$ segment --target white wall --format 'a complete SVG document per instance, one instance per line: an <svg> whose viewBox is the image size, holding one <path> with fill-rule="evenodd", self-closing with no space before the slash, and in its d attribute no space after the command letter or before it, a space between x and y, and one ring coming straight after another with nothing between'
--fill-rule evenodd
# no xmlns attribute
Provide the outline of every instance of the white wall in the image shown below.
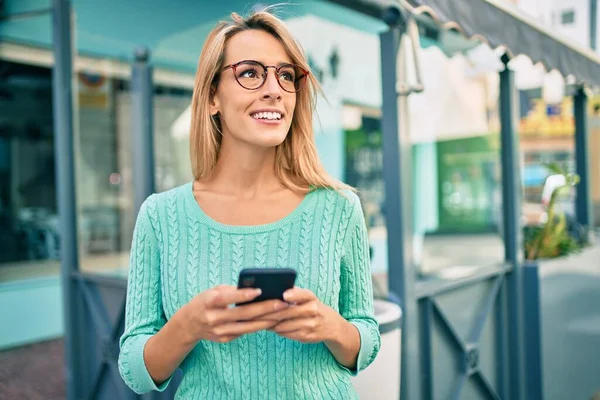
<svg viewBox="0 0 600 400"><path fill-rule="evenodd" d="M590 0L518 0L518 7L523 11L567 38L567 39L586 47L590 47L590 37L589 33L590 27ZM573 23L564 25L561 22L561 14L572 9L575 13L575 19Z"/></svg>
<svg viewBox="0 0 600 400"><path fill-rule="evenodd" d="M466 58L460 55L448 59L438 47L421 50L421 72L425 89L423 93L411 95L409 99L409 123L408 128L413 142L428 142L446 138L462 137L472 135L480 135L488 131L486 111L486 97L484 84L480 80L474 79L469 74L471 68ZM376 108L381 107L382 96L381 91L380 45L378 36L324 20L314 16L307 16L288 21L289 26L304 48L305 52L313 58L319 67L327 66L327 60L333 48L337 48L341 59L338 79L334 82L328 78L323 81L325 94L331 104L327 112L318 111L320 118L326 121L327 129L321 129L325 134L329 134L337 129L341 129L341 113L333 105L348 102ZM409 67L413 64L410 50L407 54ZM316 126L316 133L321 130Z"/></svg>
<svg viewBox="0 0 600 400"><path fill-rule="evenodd" d="M300 42L307 54L313 57L317 65L322 68L327 66L329 56L333 48L337 48L340 56L340 69L337 84L340 96L346 101L356 102L368 106L377 107L381 105L380 49L379 39L377 35L365 33L351 27L334 23L308 14L307 16L286 21L294 35Z"/></svg>

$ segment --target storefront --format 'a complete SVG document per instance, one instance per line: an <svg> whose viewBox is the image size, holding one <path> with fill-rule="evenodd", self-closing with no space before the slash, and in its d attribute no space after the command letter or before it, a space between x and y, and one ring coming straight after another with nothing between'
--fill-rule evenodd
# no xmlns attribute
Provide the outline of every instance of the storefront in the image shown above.
<svg viewBox="0 0 600 400"><path fill-rule="evenodd" d="M142 23L134 38L127 32L128 26L114 19L133 17L146 21L162 13L160 4L149 5L143 12L122 2L109 9L97 9L92 3L78 2L74 4L75 23L73 33L77 49L73 71L74 141L76 176L76 212L78 261L81 271L111 276L126 276L134 219L133 151L134 111L132 88L132 62L138 46L149 46L153 80L152 113L155 191L163 191L191 180L188 146L191 98L196 64L203 40L214 23L204 19L207 12L217 20L228 16L226 9L192 3L173 12L178 15L158 25ZM4 1L0 21L0 215L0 303L30 305L28 311L32 317L28 327L19 323L22 311L3 308L2 317L11 328L0 331L0 349L61 336L64 324L59 275L61 232L58 213L56 171L56 138L53 121L52 74L53 66L52 37L47 34L52 20L42 0L25 3L17 1ZM282 10L284 14L294 9L287 22L306 48L313 67L327 95L327 102L320 98L315 125L317 145L327 169L333 176L343 179L344 158L343 137L339 112L343 98L361 95L356 86L348 85L353 79L360 57L353 51L352 42L371 51L372 33L383 28L384 23L354 14L353 29L340 25L339 6L319 2L316 7L298 4ZM378 78L369 71L361 85L372 90L362 93L362 98L379 98ZM230 7L241 12L247 9L245 1ZM331 32L324 41L317 33L324 30ZM200 13L206 23L197 24ZM335 38L347 36L341 45Z"/></svg>
<svg viewBox="0 0 600 400"><path fill-rule="evenodd" d="M514 108L512 72L504 67L510 58L507 51L490 85L475 85L469 89L497 88L493 95L482 93L457 99L443 82L427 81L433 74L407 78L409 51L397 52L400 37L417 19L422 32L410 39L418 47L438 46L449 54L475 47L473 34L485 33L497 41L506 39L510 49L564 69L565 73L579 74L584 83L596 84L597 59L560 42L561 50L578 62L566 65L543 48L559 45L556 39L500 8L490 10L531 35L541 45L527 48L510 31L487 29L474 15L446 13L404 4L405 20L397 8L363 0L342 2L353 11L332 2L317 1L294 9L288 23L305 47L329 101L320 103L316 142L330 172L341 179L350 177L343 107L355 103L369 110L361 120L370 137L352 156L363 173L381 167L383 177L366 191L373 203L383 202L386 207L372 212L372 241L383 245L375 250L374 265L384 265L388 290L400 298L406 317L403 321L403 397L430 398L435 390L476 379L485 395L518 393L524 376L518 332L521 328L518 226L520 203L520 169L517 134L510 115ZM1 108L0 175L9 177L2 185L2 211L18 233L31 221L36 222L32 241L17 240L34 251L18 250L0 268L2 302L19 303L29 307L34 323L24 336L17 312L4 308L14 332L3 331L3 348L61 334L64 317L71 390L83 394L97 389L124 390L121 382L103 371L114 366L115 342L119 332L136 195L144 194L132 177L145 165L132 160L133 141L149 127L141 123L149 115L155 150L154 171L145 171L159 192L190 180L187 151L186 130L194 69L204 36L226 12L218 6L187 2L185 7L170 9L167 3L153 2L142 8L127 2L115 2L109 10L88 2L75 2L72 34L77 52L71 77L70 33L62 23L69 19L69 2L57 0L54 24L48 13L0 21L0 60L15 71L28 70L24 83L30 88L33 74L45 75L47 89L32 88L31 98L48 99L38 103L32 128ZM464 228L467 217L470 232L492 231L484 245L472 250L468 235L458 246L434 239L423 245L424 235L433 230ZM463 102L463 112L448 111L457 118L442 121L420 92L447 102ZM0 85L9 92L0 101L15 103L10 94L27 95L18 78L12 81L0 72ZM6 1L6 15L27 14L36 4ZM466 325L482 326L467 347L443 331L467 337ZM26 192L28 181L47 184L47 198L59 198L55 203L36 192ZM444 363L434 364L431 351L432 339L444 346ZM467 20L467 35L445 29L444 23ZM494 211L501 212L506 241L494 229ZM441 126L453 138L419 137L425 132L438 134ZM59 84L72 81L75 96L70 97ZM483 311L474 308L463 314L464 305L492 304ZM44 156L61 169L56 174L43 164ZM485 315L494 313L500 317L487 319L493 326L484 332ZM246 2L233 2L231 9L248 10ZM55 69L54 91L49 85L50 67ZM150 62L138 51L141 46L149 48ZM379 145L384 149L381 155L364 149ZM511 352L494 352L501 341ZM469 103L479 96L489 101L482 105ZM407 96L420 117L412 117ZM487 375L498 377L491 385L484 384ZM45 28L55 27L54 43ZM53 250L63 251L60 265ZM419 268L441 262L441 268ZM43 175L60 176L56 183ZM53 121L44 120L52 108ZM64 207L57 225L57 209ZM487 0L473 2L493 7ZM456 85L468 85L463 76ZM153 81L142 82L148 72ZM52 44L58 61L52 61ZM141 107L151 101L151 109Z"/></svg>

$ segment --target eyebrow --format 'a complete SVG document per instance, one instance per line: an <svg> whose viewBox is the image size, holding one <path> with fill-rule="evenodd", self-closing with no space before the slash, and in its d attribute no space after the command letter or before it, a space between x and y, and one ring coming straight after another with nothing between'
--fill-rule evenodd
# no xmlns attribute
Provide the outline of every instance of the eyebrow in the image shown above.
<svg viewBox="0 0 600 400"><path fill-rule="evenodd" d="M231 63L232 64L233 64L245 61L253 61L258 62L266 66L269 63L265 63L264 61L256 59L239 59L241 60ZM276 64L274 65L278 67L279 67L283 65L294 64L293 60L288 62L280 62Z"/></svg>

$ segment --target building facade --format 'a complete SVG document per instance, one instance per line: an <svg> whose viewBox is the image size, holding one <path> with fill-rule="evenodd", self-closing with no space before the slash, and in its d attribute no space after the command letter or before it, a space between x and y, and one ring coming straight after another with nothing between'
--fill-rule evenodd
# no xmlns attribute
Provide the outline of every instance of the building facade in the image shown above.
<svg viewBox="0 0 600 400"><path fill-rule="evenodd" d="M600 10L598 9L597 0L513 0L519 8L534 18L552 29L565 35L568 39L585 47L592 48L598 52L598 41L600 38L600 32L597 21L600 19Z"/></svg>
<svg viewBox="0 0 600 400"><path fill-rule="evenodd" d="M188 153L189 108L197 59L204 39L213 24L197 25L193 13L183 7L177 16L156 26L131 27L126 24L128 13L144 12L149 22L161 12L153 2L144 10L129 8L122 1L116 10L97 9L90 2L75 2L76 25L75 94L78 219L81 270L126 276L134 218L131 152L131 60L134 50L141 45L152 46L151 60L154 66L154 133L156 190L163 191L192 179ZM457 265L490 265L503 260L503 242L497 231L500 219L499 132L497 70L479 68L473 43L461 43L466 52L451 56L421 36L421 69L425 90L407 100L402 129L410 135L413 146L413 204L415 259L422 274ZM0 319L7 323L0 333L0 349L62 335L63 326L59 277L60 257L54 162L51 84L51 40L47 33L49 16L23 20L0 20L0 304L22 304L32 318L24 326L21 308L1 307ZM350 182L361 189L371 235L374 274L388 271L382 167L381 116L381 59L378 34L385 24L342 14L338 10L322 5L309 11L296 9L288 24L303 46L327 98L320 98L315 121L316 142L326 168L335 177ZM571 159L572 132L559 141L542 141L559 147L530 160L541 141L521 139L526 174L535 173L548 153L560 160ZM465 233L462 243L468 242L470 234L486 233L484 246L466 251L443 234ZM10 0L3 3L6 15L43 2L24 3ZM203 5L194 11L214 13L215 22L227 13ZM539 194L532 193L529 202L539 206ZM112 28L114 36L98 35L99 26L105 32ZM198 40L192 41L181 32L192 33ZM237 2L240 11L245 10L245 2ZM523 107L522 119L531 114ZM539 190L539 178L531 185ZM600 204L600 189L594 189ZM338 22L346 17L352 24Z"/></svg>

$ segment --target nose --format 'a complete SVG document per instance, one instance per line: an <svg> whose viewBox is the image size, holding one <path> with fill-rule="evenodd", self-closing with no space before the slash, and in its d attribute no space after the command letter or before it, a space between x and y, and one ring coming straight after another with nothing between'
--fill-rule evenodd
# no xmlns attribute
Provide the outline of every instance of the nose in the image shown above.
<svg viewBox="0 0 600 400"><path fill-rule="evenodd" d="M264 85L263 84L262 91L263 99L268 99L270 98L279 100L282 96L281 88L277 79L275 69L272 72L267 69L267 74Z"/></svg>

